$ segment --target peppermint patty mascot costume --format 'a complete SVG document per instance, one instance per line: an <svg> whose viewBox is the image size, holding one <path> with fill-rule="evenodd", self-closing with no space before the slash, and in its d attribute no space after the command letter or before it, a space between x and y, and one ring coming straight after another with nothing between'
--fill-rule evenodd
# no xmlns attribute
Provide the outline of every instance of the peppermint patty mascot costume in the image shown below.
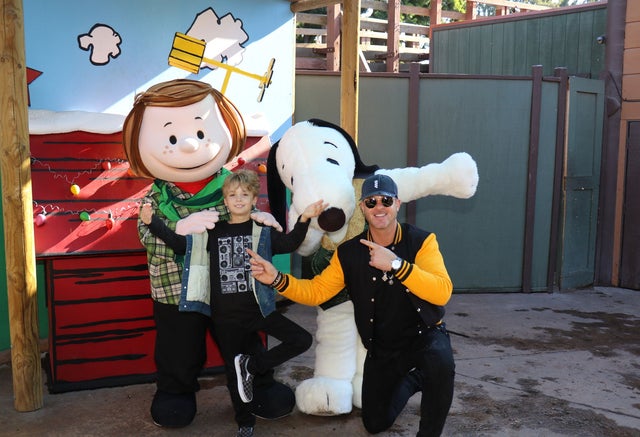
<svg viewBox="0 0 640 437"><path fill-rule="evenodd" d="M157 84L137 96L132 109L125 120L123 130L123 145L133 173L139 176L155 179L152 187L143 201L151 203L155 214L180 235L204 232L219 220L227 220L228 214L222 199L221 185L228 171L222 167L244 149L246 137L246 129L241 115L235 106L219 92L206 83L183 79L179 79ZM178 256L159 239L152 235L145 224L138 220L139 237L147 252L148 263L156 328L155 361L157 369L157 389L151 405L151 415L157 426L182 427L191 423L197 411L196 393L199 389L198 377L206 360L206 333L210 326L210 317L181 304L181 284L184 259ZM295 403L293 392L289 387L274 381L271 374L254 382L253 413L259 417L276 418L290 413ZM255 219L268 225L275 224L270 214L261 213ZM263 347L260 339L256 336L256 347Z"/></svg>

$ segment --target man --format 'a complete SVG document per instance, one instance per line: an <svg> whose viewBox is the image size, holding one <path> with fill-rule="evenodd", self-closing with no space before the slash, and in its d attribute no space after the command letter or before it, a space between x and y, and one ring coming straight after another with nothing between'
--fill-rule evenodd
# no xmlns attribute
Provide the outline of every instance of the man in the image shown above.
<svg viewBox="0 0 640 437"><path fill-rule="evenodd" d="M422 390L421 415L418 436L436 436L441 434L452 401L455 368L449 336L443 323L444 307L451 296L453 288L434 234L419 229L411 225L398 223L397 214L401 203L395 182L384 174L369 176L363 183L360 207L368 224L368 230L339 246L326 269L311 280L300 280L277 271L273 265L250 250L253 276L256 280L270 285L287 298L306 305L316 306L326 301L346 287L354 306L355 320L359 334L367 351L364 367L362 394L362 418L364 426L370 433L378 433L391 427L411 396Z"/></svg>

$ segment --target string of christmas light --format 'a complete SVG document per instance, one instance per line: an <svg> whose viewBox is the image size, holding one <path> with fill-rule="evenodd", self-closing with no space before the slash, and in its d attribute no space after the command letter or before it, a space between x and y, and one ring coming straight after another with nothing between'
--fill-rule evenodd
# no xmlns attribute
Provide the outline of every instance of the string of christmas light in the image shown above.
<svg viewBox="0 0 640 437"><path fill-rule="evenodd" d="M127 161L119 158L97 159L78 159L75 161L95 162L94 166L84 170L78 171L73 178L69 178L69 175L63 171L58 170L54 170L50 164L35 157L31 156L31 165L40 165L53 175L54 180L58 179L62 179L70 185L69 189L73 196L78 196L81 190L80 186L75 183L77 179L84 175L89 175L99 168L105 171L109 171L112 167L112 163L127 163ZM65 162L72 160L72 158L64 158ZM54 161L51 158L50 161ZM56 162L59 159L55 159Z"/></svg>
<svg viewBox="0 0 640 437"><path fill-rule="evenodd" d="M57 206L49 204L47 205L40 205L34 200L34 212L37 212L34 221L35 225L39 227L46 223L47 217L57 215L76 215L82 221L89 221L104 220L106 229L110 230L114 227L115 221L124 217L126 212L135 208L136 212L139 207L139 203L135 203L129 205L107 210L103 209L66 210Z"/></svg>

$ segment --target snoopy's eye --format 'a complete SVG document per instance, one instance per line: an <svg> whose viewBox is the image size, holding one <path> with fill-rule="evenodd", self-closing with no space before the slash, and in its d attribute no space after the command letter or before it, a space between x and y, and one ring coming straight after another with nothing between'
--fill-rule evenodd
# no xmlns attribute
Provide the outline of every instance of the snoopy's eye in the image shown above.
<svg viewBox="0 0 640 437"><path fill-rule="evenodd" d="M197 133L197 137L202 140L204 137L205 136L203 131L202 130L198 130Z"/></svg>
<svg viewBox="0 0 640 437"><path fill-rule="evenodd" d="M291 177L290 182L293 187L294 178L292 177Z"/></svg>
<svg viewBox="0 0 640 437"><path fill-rule="evenodd" d="M175 145L177 143L177 139L175 135L171 135L169 138L169 142L173 145Z"/></svg>
<svg viewBox="0 0 640 437"><path fill-rule="evenodd" d="M328 158L325 160L331 164L333 164L339 166L339 162L331 158Z"/></svg>

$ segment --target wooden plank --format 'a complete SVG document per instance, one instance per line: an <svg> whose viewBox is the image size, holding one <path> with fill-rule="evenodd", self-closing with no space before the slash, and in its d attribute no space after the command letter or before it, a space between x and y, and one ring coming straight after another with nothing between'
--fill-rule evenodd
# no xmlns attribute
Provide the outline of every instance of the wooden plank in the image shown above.
<svg viewBox="0 0 640 437"><path fill-rule="evenodd" d="M636 1L631 0L626 2L627 6L626 15L626 22L628 23L638 21L640 21L640 3Z"/></svg>
<svg viewBox="0 0 640 437"><path fill-rule="evenodd" d="M473 29L469 29L468 39L466 39L469 45L469 56L468 61L465 66L466 61L461 59L459 60L460 64L455 72L462 73L468 72L476 74L480 74L482 66L482 45L481 32L482 28L475 28ZM457 45L464 44L465 39L457 41ZM455 54L455 51L451 52Z"/></svg>
<svg viewBox="0 0 640 437"><path fill-rule="evenodd" d="M494 26L487 26L479 28L480 32L479 38L480 42L479 47L479 69L475 71L479 74L490 74L491 70L492 56L493 47L492 44L488 44L484 42L491 41Z"/></svg>
<svg viewBox="0 0 640 437"><path fill-rule="evenodd" d="M565 54L565 65L568 69L570 74L574 74L577 70L579 50L579 42L577 38L572 38L568 37L564 39L566 47ZM579 14L568 14L566 20L566 35L578 35L580 30L580 18Z"/></svg>
<svg viewBox="0 0 640 437"><path fill-rule="evenodd" d="M515 52L521 48L515 46L515 38L516 26L514 22L508 22L503 26L504 30L503 34L504 38L502 50L502 73L511 74L514 70L514 60Z"/></svg>
<svg viewBox="0 0 640 437"><path fill-rule="evenodd" d="M623 224L623 234L620 267L620 286L633 289L640 289L640 255L640 212L640 204L637 200L640 196L640 121L628 123L627 152L627 160L625 186L625 208Z"/></svg>
<svg viewBox="0 0 640 437"><path fill-rule="evenodd" d="M490 58L491 64L489 67L489 74L500 75L503 73L503 50L505 41L504 34L504 26L491 26L491 53Z"/></svg>
<svg viewBox="0 0 640 437"><path fill-rule="evenodd" d="M516 8L525 11L529 10L534 11L544 11L550 9L550 6L545 6L525 3L523 2L517 2L505 0L489 0L487 1L478 1L478 3L495 6L510 8Z"/></svg>
<svg viewBox="0 0 640 437"><path fill-rule="evenodd" d="M41 408L43 404L43 391L39 350L37 285L34 240L32 199L31 195L30 156L28 129L26 65L22 0L3 0L0 22L3 33L0 57L0 74L2 78L1 107L2 111L0 151L0 174L2 189L2 205L5 235L6 273L12 360L14 406L17 411L33 411Z"/></svg>
<svg viewBox="0 0 640 437"><path fill-rule="evenodd" d="M593 11L580 14L580 22L578 38L579 43L578 46L578 62L577 67L574 71L575 74L584 77L590 77L591 67L592 48L595 43L594 39L592 37L593 33L594 19Z"/></svg>
<svg viewBox="0 0 640 437"><path fill-rule="evenodd" d="M627 102L622 105L621 120L640 120L640 102ZM640 79L638 79L638 83L640 86Z"/></svg>
<svg viewBox="0 0 640 437"><path fill-rule="evenodd" d="M400 0L389 0L388 5L387 14L388 18L387 29L387 48L386 71L389 72L399 72L399 56L400 34L400 24L401 20L400 13Z"/></svg>
<svg viewBox="0 0 640 437"><path fill-rule="evenodd" d="M626 74L640 74L640 47L634 49L628 49L624 51L624 59L623 64L624 66L622 70Z"/></svg>
<svg viewBox="0 0 640 437"><path fill-rule="evenodd" d="M560 241L559 235L561 219L560 221L561 206L563 195L563 190L562 181L564 169L563 161L564 163L565 140L567 121L568 76L567 69L563 67L554 68L554 76L560 79L557 92L556 121L555 152L551 209L551 220L549 234L550 245L549 250L547 270L547 283L548 291L553 291L557 284L557 273L558 265L557 261L559 252L558 248Z"/></svg>
<svg viewBox="0 0 640 437"><path fill-rule="evenodd" d="M593 25L591 39L592 42L591 55L588 61L589 65L590 77L594 79L600 79L602 74L607 69L605 62L606 44L600 44L597 42L597 38L602 35L606 36L607 30L607 12L600 10L592 10L593 21ZM613 35L609 35L610 39ZM611 39L615 40L615 36Z"/></svg>
<svg viewBox="0 0 640 437"><path fill-rule="evenodd" d="M628 23L625 28L625 41L624 45L626 49L636 48L640 47L640 21L636 22Z"/></svg>
<svg viewBox="0 0 640 437"><path fill-rule="evenodd" d="M525 46L526 61L522 68L528 67L530 69L532 65L540 65L540 20L530 20L526 22L527 34L527 38Z"/></svg>
<svg viewBox="0 0 640 437"><path fill-rule="evenodd" d="M340 5L332 5L327 8L327 46L332 49L327 52L326 59L326 69L329 71L340 71L340 65L341 41L340 37L341 29L341 9Z"/></svg>
<svg viewBox="0 0 640 437"><path fill-rule="evenodd" d="M551 71L555 66L551 61L553 50L554 42L552 38L553 30L553 16L552 18L540 20L539 43L539 55L536 64L543 65L543 74L547 71Z"/></svg>
<svg viewBox="0 0 640 437"><path fill-rule="evenodd" d="M432 30L435 25L439 24L442 20L442 0L435 0L435 5L433 1L431 3L431 7L429 15L430 20L429 21L430 26L429 29L430 33L429 34L430 41L432 37Z"/></svg>
<svg viewBox="0 0 640 437"><path fill-rule="evenodd" d="M542 107L542 66L534 66L532 76L532 87L528 160L525 215L523 257L522 288L523 292L530 292L532 285L532 271L536 201L537 187L537 178L540 132L541 111Z"/></svg>
<svg viewBox="0 0 640 437"><path fill-rule="evenodd" d="M291 3L290 10L295 13L328 6L340 3L342 3L342 0L299 0L297 1L292 1Z"/></svg>
<svg viewBox="0 0 640 437"><path fill-rule="evenodd" d="M622 92L625 99L630 100L636 100L640 99L640 74L630 74L623 77Z"/></svg>
<svg viewBox="0 0 640 437"><path fill-rule="evenodd" d="M565 38L566 40L566 15L551 16L551 37L554 42L563 42L552 44L550 60L550 67L556 68L557 67L566 67L565 57L566 49Z"/></svg>
<svg viewBox="0 0 640 437"><path fill-rule="evenodd" d="M473 62L479 63L479 52L473 44L474 39L471 38L471 29L461 29L457 32L458 36L454 40L454 46L451 51L442 51L445 57L451 59L450 68L451 66L451 72L463 73L468 71Z"/></svg>
<svg viewBox="0 0 640 437"><path fill-rule="evenodd" d="M512 74L517 75L529 75L531 66L527 67L527 60L525 47L528 39L528 29L525 22L519 21L516 23L516 27L514 37L514 44L515 48L514 55L514 69Z"/></svg>

